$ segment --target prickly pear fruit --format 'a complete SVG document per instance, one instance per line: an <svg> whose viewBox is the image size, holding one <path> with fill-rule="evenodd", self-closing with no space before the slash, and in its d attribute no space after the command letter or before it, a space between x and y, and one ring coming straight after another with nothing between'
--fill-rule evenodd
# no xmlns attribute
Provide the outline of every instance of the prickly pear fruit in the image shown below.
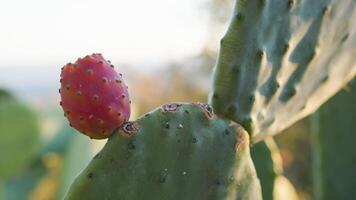
<svg viewBox="0 0 356 200"><path fill-rule="evenodd" d="M68 63L62 68L60 81L62 86L59 91L61 96L61 101L60 103L71 126L80 132L92 138L101 139L109 137L113 132L117 128L130 118L130 101L127 87L124 83L122 76L115 71L112 64L108 61L100 54L94 54L78 59L74 64Z"/></svg>

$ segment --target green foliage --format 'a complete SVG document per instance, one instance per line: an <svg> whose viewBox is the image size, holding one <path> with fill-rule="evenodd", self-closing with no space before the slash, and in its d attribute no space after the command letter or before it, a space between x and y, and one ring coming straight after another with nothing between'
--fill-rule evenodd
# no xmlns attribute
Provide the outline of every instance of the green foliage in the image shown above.
<svg viewBox="0 0 356 200"><path fill-rule="evenodd" d="M5 184L5 200L17 200L28 199L35 200L44 199L48 200L53 199L62 199L70 184L78 173L88 164L91 153L87 138L84 136L76 133L73 129L68 126L63 126L53 139L44 145L36 156L36 158L26 169L9 179Z"/></svg>
<svg viewBox="0 0 356 200"><path fill-rule="evenodd" d="M5 196L4 191L4 184L0 179L0 200L4 200Z"/></svg>
<svg viewBox="0 0 356 200"><path fill-rule="evenodd" d="M0 88L0 103L4 101L15 100L15 99L7 90L3 89Z"/></svg>
<svg viewBox="0 0 356 200"><path fill-rule="evenodd" d="M10 176L15 174L26 167L33 159L39 147L40 142L39 129L37 122L37 118L33 111L24 105L16 101L8 92L1 90L0 93L0 138L1 136L0 145L0 179L4 180Z"/></svg>
<svg viewBox="0 0 356 200"><path fill-rule="evenodd" d="M314 115L312 119L313 131L313 146L315 151L314 156L314 173L315 195L316 199L329 200L335 199L342 200L356 199L356 152L355 148L356 134L356 81L353 81L348 90L340 92L331 100L321 107L320 111Z"/></svg>
<svg viewBox="0 0 356 200"><path fill-rule="evenodd" d="M5 194L6 200L16 200L27 199L28 197L36 187L40 180L48 174L48 170L44 163L45 162L41 159L35 159L37 160L30 164L27 168L17 175L8 180L5 185Z"/></svg>
<svg viewBox="0 0 356 200"><path fill-rule="evenodd" d="M111 137L106 145L94 158L88 166L76 179L67 195L66 200L88 199L96 199L143 199L147 200L168 199L172 200L191 199L215 200L220 199L261 199L260 187L249 152L249 138L246 132L238 125L216 117L208 106L201 104L169 104L155 110L132 122L126 124Z"/></svg>
<svg viewBox="0 0 356 200"><path fill-rule="evenodd" d="M63 161L64 165L62 170L61 175L60 183L58 192L57 197L58 200L64 199L65 195L67 192L71 184L75 179L75 178L83 169L89 162L92 157L91 154L91 147L88 142L88 138L86 136L76 133L69 144L68 148Z"/></svg>
<svg viewBox="0 0 356 200"><path fill-rule="evenodd" d="M38 186L41 180L49 174L51 170L47 163L49 156L56 156L59 158L64 154L70 143L70 141L74 136L74 131L69 127L63 127L57 135L50 141L41 148L35 159L24 171L13 177L6 183L6 200L14 200L27 199L31 194Z"/></svg>
<svg viewBox="0 0 356 200"><path fill-rule="evenodd" d="M272 138L266 138L265 141L260 142L254 145L251 149L251 154L256 170L259 179L260 179L262 191L263 199L266 200L286 200L284 199L293 200L298 200L297 195L295 190L291 183L283 175L283 169L281 157L277 146Z"/></svg>
<svg viewBox="0 0 356 200"><path fill-rule="evenodd" d="M210 96L210 101L216 112L243 125L252 137L252 143L261 140L268 134L272 135L277 133L314 111L324 102L356 75L355 59L356 29L352 20L356 17L356 0L345 0L341 2L337 0L306 0L302 1L292 0L276 0L272 1L260 0L237 0L235 9L229 29L221 41L221 47L216 67L214 71L213 90Z"/></svg>

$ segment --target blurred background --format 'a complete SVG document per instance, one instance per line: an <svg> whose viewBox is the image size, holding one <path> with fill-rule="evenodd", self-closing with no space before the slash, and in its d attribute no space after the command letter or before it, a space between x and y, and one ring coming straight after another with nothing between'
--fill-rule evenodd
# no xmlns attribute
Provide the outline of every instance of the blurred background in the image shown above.
<svg viewBox="0 0 356 200"><path fill-rule="evenodd" d="M30 1L13 0L0 3L0 122L0 134L3 139L0 144L0 194L7 200L27 199L50 200L61 199L77 173L83 169L97 151L105 144L105 140L95 141L74 132L69 126L59 105L59 78L60 68L68 62L92 53L101 53L114 64L116 69L124 74L124 79L128 83L134 111L131 120L164 103L176 101L206 102L210 84L211 69L214 65L220 39L226 30L229 17L233 8L231 0L160 0L144 1L110 0L95 1L91 0L68 0L56 1L34 0ZM312 192L310 134L308 120L303 120L287 130L288 134L281 134L275 138L282 155L285 176L290 180L297 190L300 199L313 199ZM11 134L14 130L15 126L17 134Z"/></svg>

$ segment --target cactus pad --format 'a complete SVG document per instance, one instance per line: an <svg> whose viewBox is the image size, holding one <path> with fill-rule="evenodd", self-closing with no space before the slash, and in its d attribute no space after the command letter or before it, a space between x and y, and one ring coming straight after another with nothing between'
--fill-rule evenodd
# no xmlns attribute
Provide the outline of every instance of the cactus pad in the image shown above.
<svg viewBox="0 0 356 200"><path fill-rule="evenodd" d="M31 109L19 102L9 93L4 90L0 89L0 151L0 179L4 180L14 175L28 166L35 157L40 145L40 132L36 114Z"/></svg>
<svg viewBox="0 0 356 200"><path fill-rule="evenodd" d="M266 200L297 200L298 196L296 191L293 186L290 182L283 174L283 169L282 158L279 151L278 147L274 141L272 137L267 137L265 140L253 145L251 149L251 154L256 170L258 176L261 183L263 199Z"/></svg>
<svg viewBox="0 0 356 200"><path fill-rule="evenodd" d="M315 199L331 200L336 199L341 200L356 199L356 153L355 149L356 133L356 79L350 85L346 91L342 91L320 108L318 112L312 116L312 129L314 153L313 168Z"/></svg>
<svg viewBox="0 0 356 200"><path fill-rule="evenodd" d="M210 98L214 111L241 124L252 136L252 143L263 138L265 134L274 134L286 128L298 120L310 114L355 76L356 72L356 28L354 20L356 16L356 1L352 0L303 0L277 0L273 1L261 0L237 0L235 9L229 29L221 41L221 47L216 67L214 71L213 89Z"/></svg>
<svg viewBox="0 0 356 200"><path fill-rule="evenodd" d="M127 122L116 132L110 137L108 142L105 146L94 158L89 165L77 178L72 185L67 195L66 200L85 199L89 200L98 199L152 200L163 199L178 200L185 199L203 200L234 199L261 199L261 193L259 183L249 152L249 136L238 124L217 118L207 104L167 104L145 115L133 122Z"/></svg>

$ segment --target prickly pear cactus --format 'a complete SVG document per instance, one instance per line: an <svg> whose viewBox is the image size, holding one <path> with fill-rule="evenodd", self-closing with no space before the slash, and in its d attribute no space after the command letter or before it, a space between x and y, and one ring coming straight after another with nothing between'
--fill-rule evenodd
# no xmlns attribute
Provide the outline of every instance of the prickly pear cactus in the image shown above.
<svg viewBox="0 0 356 200"><path fill-rule="evenodd" d="M284 129L296 121L315 111L320 105L333 95L356 75L356 26L355 22L356 14L356 0L303 0L276 0L272 1L262 0L237 0L235 9L229 29L221 41L221 47L214 73L213 88L210 98L214 111L243 125L252 136L252 141L256 142L268 134L272 135Z"/></svg>
<svg viewBox="0 0 356 200"><path fill-rule="evenodd" d="M83 135L75 133L73 129L68 126L63 126L59 131L54 138L53 138L40 149L33 162L28 165L26 169L18 173L5 182L4 187L4 199L7 200L23 200L21 199L34 200L48 199L55 200L62 200L65 193L78 172L80 172L86 165L89 161L91 155L90 146L88 143L88 139Z"/></svg>
<svg viewBox="0 0 356 200"><path fill-rule="evenodd" d="M5 192L4 191L4 184L1 179L0 184L0 200L4 200L5 193L4 195Z"/></svg>
<svg viewBox="0 0 356 200"><path fill-rule="evenodd" d="M106 145L94 158L86 169L76 179L66 197L67 200L85 199L89 200L98 199L121 199L130 200L143 199L147 200L168 199L172 200L193 199L215 200L220 199L261 199L261 193L258 179L255 172L249 151L249 136L239 125L216 117L209 106L202 104L168 104L149 113L135 121L126 123L111 137Z"/></svg>
<svg viewBox="0 0 356 200"><path fill-rule="evenodd" d="M92 157L91 146L88 140L85 136L73 133L75 135L68 146L67 152L64 156L63 164L63 168L61 174L60 182L57 193L57 198L55 198L59 200L63 200L71 184L75 179L75 178L83 169L90 161Z"/></svg>
<svg viewBox="0 0 356 200"><path fill-rule="evenodd" d="M281 173L282 169L282 164L279 155L276 155L276 151L276 147L273 142L273 138L266 138L266 140L258 143L252 146L251 151L251 156L253 161L256 168L256 171L261 183L262 192L264 200L273 200L274 198L273 192L275 188L275 181L277 176Z"/></svg>
<svg viewBox="0 0 356 200"><path fill-rule="evenodd" d="M24 105L16 100L11 94L4 90L0 89L0 164L0 179L5 180L9 177L18 173L28 165L34 158L36 153L39 148L40 141L39 128L37 122L37 117L34 112Z"/></svg>
<svg viewBox="0 0 356 200"><path fill-rule="evenodd" d="M283 176L283 170L282 159L279 150L272 137L267 137L265 140L253 145L251 149L251 156L255 165L257 174L260 180L261 184L263 199L266 200L297 200L298 198L296 191L293 186L286 177Z"/></svg>
<svg viewBox="0 0 356 200"><path fill-rule="evenodd" d="M315 199L320 200L331 200L336 199L341 200L356 199L356 153L355 149L356 133L356 80L354 80L348 89L339 93L322 107L316 114L312 116L313 140L314 153L313 168L315 195Z"/></svg>
<svg viewBox="0 0 356 200"><path fill-rule="evenodd" d="M6 101L13 100L15 99L7 90L3 89L0 88L0 103Z"/></svg>

